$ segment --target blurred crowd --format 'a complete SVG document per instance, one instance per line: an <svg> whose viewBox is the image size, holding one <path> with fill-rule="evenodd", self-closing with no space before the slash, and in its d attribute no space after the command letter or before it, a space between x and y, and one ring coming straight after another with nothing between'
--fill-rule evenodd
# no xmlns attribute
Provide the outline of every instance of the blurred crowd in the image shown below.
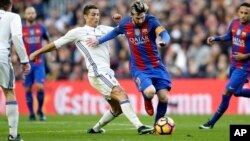
<svg viewBox="0 0 250 141"><path fill-rule="evenodd" d="M162 25L166 28L171 37L171 41L166 48L159 48L162 58L170 73L172 78L213 78L226 79L229 66L229 61L231 42L224 42L216 43L210 46L205 43L208 36L221 34L225 33L232 19L237 17L237 7L246 0L145 0L148 4L150 8L149 13L157 17ZM110 17L115 13L119 13L124 17L128 15L129 6L133 0L14 0L13 11L20 14L23 17L25 7L32 5L36 9L38 14L37 21L45 25L52 41L57 39L63 35L69 30L77 26L84 26L84 21L82 11L83 6L88 3L94 3L99 7L101 15L100 24L113 26L117 26ZM56 53L46 54L46 64L47 80L82 80L87 79L87 72L84 59L74 45L70 43L67 47L61 48ZM119 38L111 41L111 67L116 73L117 78L122 79L131 78L128 65L129 55L129 51L127 42L125 38ZM16 79L22 79L21 71L18 69L17 56L13 55L12 58L16 72Z"/></svg>

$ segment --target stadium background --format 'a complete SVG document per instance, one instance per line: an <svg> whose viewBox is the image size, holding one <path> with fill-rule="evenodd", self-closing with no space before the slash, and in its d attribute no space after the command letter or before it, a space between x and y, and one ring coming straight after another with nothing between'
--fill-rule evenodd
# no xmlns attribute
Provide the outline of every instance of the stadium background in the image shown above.
<svg viewBox="0 0 250 141"><path fill-rule="evenodd" d="M171 43L165 48L160 49L161 56L171 75L173 80L173 87L170 97L170 102L175 105L170 106L168 112L175 114L210 114L214 112L219 104L221 95L227 80L227 75L229 64L230 42L216 43L211 46L206 45L206 39L209 35L222 34L226 32L228 25L232 19L236 17L236 10L238 5L245 0L146 0L150 6L149 13L155 15L159 19L161 23L168 31L171 37ZM51 54L46 54L46 62L47 79L45 86L46 97L44 111L48 114L96 114L103 113L108 107L101 95L96 92L88 83L86 66L80 53L73 44L60 49L55 54L55 60L51 61ZM132 0L30 0L14 0L13 11L20 14L22 18L25 7L31 5L35 7L38 13L38 21L46 26L52 41L57 39L71 29L77 26L84 26L84 21L82 18L82 7L87 3L91 2L97 4L100 9L101 17L100 24L117 26L112 20L110 15L119 12L124 18L128 13L128 9ZM128 93L136 111L139 114L145 114L140 94L136 89L129 72L128 65L129 52L126 39L119 38L112 41L111 46L111 66L124 89ZM16 91L21 114L27 114L27 109L24 96L24 90L21 83L22 77L18 62L18 57L13 54L12 59L15 70L15 74L17 82L16 87ZM250 104L250 99L240 98L233 98L227 114L250 114L250 110L246 106ZM4 96L0 92L0 114L4 114Z"/></svg>

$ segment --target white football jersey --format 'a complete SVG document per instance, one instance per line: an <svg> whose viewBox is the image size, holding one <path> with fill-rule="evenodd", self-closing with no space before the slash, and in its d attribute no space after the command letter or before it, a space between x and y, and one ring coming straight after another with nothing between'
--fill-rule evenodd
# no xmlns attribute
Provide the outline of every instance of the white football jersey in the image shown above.
<svg viewBox="0 0 250 141"><path fill-rule="evenodd" d="M78 27L69 31L62 37L55 41L54 42L54 43L57 49L64 45L69 43L74 42L79 51L82 53L85 59L86 64L88 71L88 75L91 76L99 76L101 72L106 72L111 70L110 67L110 51L109 44L110 43L106 42L95 47L90 47L86 45L86 39L91 38L98 38L106 34L112 30L113 30L113 27L106 26L102 25L99 25L95 28L86 25L82 27Z"/></svg>
<svg viewBox="0 0 250 141"><path fill-rule="evenodd" d="M26 63L29 61L28 58L23 41L22 36L22 26L21 19L19 15L11 12L3 11L5 10L0 10L0 62L9 63L10 61L10 54L11 48L10 50L11 42L12 41L15 47L17 53L20 59L21 63Z"/></svg>

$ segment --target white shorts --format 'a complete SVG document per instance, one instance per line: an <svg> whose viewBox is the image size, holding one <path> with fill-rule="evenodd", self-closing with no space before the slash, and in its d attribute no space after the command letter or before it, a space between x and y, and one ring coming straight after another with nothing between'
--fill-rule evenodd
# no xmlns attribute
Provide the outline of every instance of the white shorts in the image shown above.
<svg viewBox="0 0 250 141"><path fill-rule="evenodd" d="M9 64L0 62L0 86L2 86L4 88L9 89L13 89L15 86L15 77L13 68L12 64Z"/></svg>
<svg viewBox="0 0 250 141"><path fill-rule="evenodd" d="M109 100L110 99L110 95L114 86L118 86L120 85L116 78L114 77L114 73L110 71L111 72L104 73L100 73L100 75L98 76L88 76L89 81L92 87L93 87L102 94L105 98L105 99Z"/></svg>

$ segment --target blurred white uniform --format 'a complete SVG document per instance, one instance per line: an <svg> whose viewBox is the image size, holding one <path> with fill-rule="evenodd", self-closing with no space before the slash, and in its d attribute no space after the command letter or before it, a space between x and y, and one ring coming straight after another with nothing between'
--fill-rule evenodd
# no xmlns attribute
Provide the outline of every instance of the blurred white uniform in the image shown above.
<svg viewBox="0 0 250 141"><path fill-rule="evenodd" d="M54 42L54 43L57 49L64 45L69 43L74 42L76 46L84 57L88 71L88 77L91 85L95 88L107 98L109 99L109 97L113 87L119 85L119 84L115 77L114 76L114 72L110 67L110 51L109 44L110 43L106 42L95 47L90 47L86 45L86 39L91 38L98 38L104 35L113 29L113 27L106 26L102 25L100 25L95 28L86 25L83 27L78 27L69 31L62 37L55 41Z"/></svg>
<svg viewBox="0 0 250 141"><path fill-rule="evenodd" d="M14 13L5 11L4 10L0 10L0 85L5 88L12 89L14 88L14 84L15 78L13 69L11 61L11 41L12 41L15 47L17 53L20 59L21 63L27 63L29 62L28 58L23 41L22 36L22 25L20 16Z"/></svg>

